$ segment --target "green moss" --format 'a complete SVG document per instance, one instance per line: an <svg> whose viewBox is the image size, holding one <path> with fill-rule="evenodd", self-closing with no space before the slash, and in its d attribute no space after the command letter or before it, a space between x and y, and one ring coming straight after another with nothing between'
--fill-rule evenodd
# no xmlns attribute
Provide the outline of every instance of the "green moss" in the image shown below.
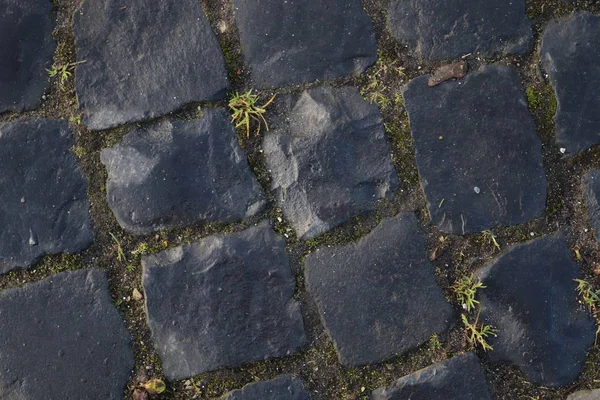
<svg viewBox="0 0 600 400"><path fill-rule="evenodd" d="M87 153L84 147L74 145L71 149L74 154L79 158L83 158Z"/></svg>
<svg viewBox="0 0 600 400"><path fill-rule="evenodd" d="M385 129L391 140L393 148L392 159L396 166L399 174L403 181L410 185L414 185L418 183L418 173L416 167L416 162L414 158L413 147L413 142L406 117L400 123L396 120L384 124Z"/></svg>
<svg viewBox="0 0 600 400"><path fill-rule="evenodd" d="M530 87L526 88L526 95L529 106L531 110L537 110L540 106L540 96L534 88Z"/></svg>

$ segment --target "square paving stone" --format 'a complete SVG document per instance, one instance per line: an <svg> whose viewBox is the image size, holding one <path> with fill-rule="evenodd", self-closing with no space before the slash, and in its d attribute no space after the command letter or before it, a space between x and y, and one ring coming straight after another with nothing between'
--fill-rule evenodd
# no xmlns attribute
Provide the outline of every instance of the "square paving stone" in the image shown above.
<svg viewBox="0 0 600 400"><path fill-rule="evenodd" d="M492 362L509 362L516 365L525 373L528 381L540 385L554 387L569 385L575 381L581 372L588 351L594 343L596 330L594 320L589 313L578 301L575 279L580 278L578 265L570 259L567 243L562 232L540 238L530 242L514 246L496 260L480 269L477 274L487 288L478 291L481 309L480 320L498 329L497 336L488 340L495 350L486 353Z"/></svg>
<svg viewBox="0 0 600 400"><path fill-rule="evenodd" d="M369 400L432 400L436 399L451 400L492 400L483 370L477 357L472 353L466 353L433 365L399 379L390 387L376 389Z"/></svg>
<svg viewBox="0 0 600 400"><path fill-rule="evenodd" d="M49 76L45 69L50 68L56 44L52 36L52 31L55 25L52 13L52 3L46 0L0 0L0 113L7 111L21 112L32 109L38 106L49 82Z"/></svg>
<svg viewBox="0 0 600 400"><path fill-rule="evenodd" d="M510 54L526 55L531 49L533 42L531 24L526 15L526 0L496 0L492 1L472 0L392 0L388 14L388 26L393 36L400 42L414 48L419 58L429 60L454 59L470 53L477 54L483 57L502 56Z"/></svg>
<svg viewBox="0 0 600 400"><path fill-rule="evenodd" d="M586 173L582 178L582 187L583 197L587 211L588 219L595 237L598 242L600 242L600 170L595 169Z"/></svg>
<svg viewBox="0 0 600 400"><path fill-rule="evenodd" d="M190 102L205 100L218 100L224 97L229 86L224 58L215 36L204 14L201 3L196 0L130 0L124 3L120 0L84 0L74 15L73 26L78 65L76 69L76 91L85 124L92 130L101 130L132 122L151 119L171 112Z"/></svg>
<svg viewBox="0 0 600 400"><path fill-rule="evenodd" d="M416 78L408 84L404 92L404 97L415 147L416 159L421 185L424 191L432 221L445 233L466 234L478 232L500 225L515 225L525 222L544 213L546 198L546 179L544 173L540 139L536 136L535 127L515 68L500 66L485 66L477 71L469 74L462 80L454 82L446 82L434 87L428 87L428 76Z"/></svg>
<svg viewBox="0 0 600 400"><path fill-rule="evenodd" d="M303 389L301 381L289 375L283 375L272 380L257 382L246 385L242 389L233 391L226 395L223 400L310 400L308 393Z"/></svg>
<svg viewBox="0 0 600 400"><path fill-rule="evenodd" d="M127 380L134 366L134 362L130 336L118 312L112 303L105 274L96 269L65 272L40 281L0 292L0 319L2 326L0 337L0 398L26 400L53 399L122 399Z"/></svg>
<svg viewBox="0 0 600 400"><path fill-rule="evenodd" d="M202 119L187 121L164 121L146 128L139 129L126 136L122 143L102 151L101 160L108 169L107 194L108 202L120 225L126 230L135 234L145 234L162 229L188 226L203 221L226 223L240 220L254 215L261 211L266 203L261 189L249 167L246 158L239 145L229 116L224 109L207 109Z"/></svg>
<svg viewBox="0 0 600 400"><path fill-rule="evenodd" d="M335 78L364 72L371 65L377 60L377 45L371 20L363 10L360 0L233 0L235 18L239 29L241 43L246 63L250 67L253 84L259 87L275 87Z"/></svg>
<svg viewBox="0 0 600 400"><path fill-rule="evenodd" d="M189 245L185 245L142 258L144 284L148 322L166 376L172 380L186 378L204 372L287 355L297 351L306 342L300 306L294 299L295 283L285 249L285 241L271 229L267 221L244 231L223 236L211 236Z"/></svg>
<svg viewBox="0 0 600 400"><path fill-rule="evenodd" d="M566 156L572 156L600 142L600 17L586 12L577 12L559 20L550 23L544 31L540 51L540 56L557 98L557 109L554 117L557 143Z"/></svg>
<svg viewBox="0 0 600 400"><path fill-rule="evenodd" d="M279 98L281 110L280 117L273 121L272 130L265 135L263 146L266 162L272 181L272 188L285 216L300 237L304 239L314 237L365 211L373 210L379 199L390 199L398 186L398 178L391 160L391 150L387 141L378 107L364 100L356 88L346 88L319 87L304 92L300 95Z"/></svg>
<svg viewBox="0 0 600 400"><path fill-rule="evenodd" d="M70 148L75 144L67 122L47 119L26 119L0 124L0 273L4 273L16 268L30 267L40 256L64 252L71 253L82 251L92 243L94 235L91 226L86 181Z"/></svg>
<svg viewBox="0 0 600 400"><path fill-rule="evenodd" d="M423 234L419 228L414 214L400 214L396 217L385 221L359 242L345 246L321 248L306 257L306 281L309 292L314 296L325 327L332 338L340 360L344 365L353 366L380 362L419 346L429 340L434 333L439 333L449 328L452 310L436 282L433 265L426 259Z"/></svg>

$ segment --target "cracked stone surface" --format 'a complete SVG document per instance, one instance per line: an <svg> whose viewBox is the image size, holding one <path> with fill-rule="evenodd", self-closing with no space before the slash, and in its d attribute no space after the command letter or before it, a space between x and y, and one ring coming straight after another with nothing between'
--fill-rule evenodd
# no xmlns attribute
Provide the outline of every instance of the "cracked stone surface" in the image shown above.
<svg viewBox="0 0 600 400"><path fill-rule="evenodd" d="M444 233L461 234L474 233L502 225L517 225L543 214L546 201L546 184L541 148L516 69L502 66L487 66L467 75L463 80L443 83L434 87L428 87L428 76L423 76L412 80L403 92L414 142L416 161L429 212L433 221Z"/></svg>
<svg viewBox="0 0 600 400"><path fill-rule="evenodd" d="M257 226L225 236L211 236L189 245L185 245L142 258L144 284L148 321L166 377L172 380L187 378L203 372L286 355L296 352L306 341L300 307L293 297L296 284L291 272L283 238L274 232L266 221Z"/></svg>
<svg viewBox="0 0 600 400"><path fill-rule="evenodd" d="M306 282L308 290L315 298L323 323L333 341L340 360L344 365L353 366L380 362L419 346L429 340L434 333L439 333L449 328L452 311L436 281L433 266L426 258L423 233L418 226L415 214L403 213L382 223L368 235L355 244L321 248L306 257ZM433 314L427 310L437 310Z"/></svg>
<svg viewBox="0 0 600 400"><path fill-rule="evenodd" d="M598 112L600 108L600 17L586 12L577 12L557 21L551 22L546 28L543 33L540 55L543 65L550 78L551 83L557 98L557 109L554 118L556 126L556 140L559 147L565 149L564 154L568 156L572 156L600 142L600 118Z"/></svg>
<svg viewBox="0 0 600 400"><path fill-rule="evenodd" d="M118 312L112 302L105 274L95 269L60 273L38 282L0 292L0 318L3 327L0 339L0 397L4 399L36 400L45 399L122 399L127 380L134 366L130 337Z"/></svg>
<svg viewBox="0 0 600 400"><path fill-rule="evenodd" d="M240 33L240 38L245 60L250 68L253 84L259 87L274 87L330 79L362 73L377 60L377 46L372 22L362 8L360 0L286 0L233 0L235 17Z"/></svg>
<svg viewBox="0 0 600 400"><path fill-rule="evenodd" d="M431 60L454 59L470 53L486 57L511 54L526 55L530 50L533 44L531 24L526 15L525 0L501 0L491 1L469 0L392 0L388 14L388 26L393 36L400 42L414 49L421 59Z"/></svg>
<svg viewBox="0 0 600 400"><path fill-rule="evenodd" d="M582 186L583 198L587 209L588 219L596 240L600 243L600 170L594 169L586 173L582 178Z"/></svg>
<svg viewBox="0 0 600 400"><path fill-rule="evenodd" d="M390 387L376 389L369 400L430 400L434 399L455 400L492 400L486 381L485 376L478 359L474 353L467 353L455 356L448 360L435 364L399 379Z"/></svg>
<svg viewBox="0 0 600 400"><path fill-rule="evenodd" d="M52 14L52 3L44 0L0 0L0 6L1 11L0 16L0 113L7 111L21 112L25 110L30 110L38 106L49 82L48 74L45 69L50 68L56 44L51 35L55 25Z"/></svg>
<svg viewBox="0 0 600 400"><path fill-rule="evenodd" d="M308 393L303 389L302 382L298 379L296 379L289 375L282 375L273 380L257 382L246 385L242 389L233 391L226 395L223 400L310 400Z"/></svg>
<svg viewBox="0 0 600 400"><path fill-rule="evenodd" d="M190 121L164 121L146 128L139 129L127 135L122 143L102 151L101 160L108 169L107 194L108 202L120 225L126 230L135 234L146 234L158 230L192 225L203 221L223 223L237 221L255 215L263 209L266 203L261 189L249 167L246 158L239 145L229 116L224 109L206 109L202 119Z"/></svg>
<svg viewBox="0 0 600 400"><path fill-rule="evenodd" d="M76 91L85 124L92 130L101 130L132 122L147 120L172 112L191 102L222 99L229 86L224 58L215 36L204 14L201 3L195 0L131 0L125 5L119 0L84 0L74 15L73 22L77 60L82 63L76 67Z"/></svg>
<svg viewBox="0 0 600 400"><path fill-rule="evenodd" d="M264 135L263 148L267 167L272 179L272 189L285 217L290 223L298 236L304 239L315 237L365 211L373 210L377 201L381 199L390 199L398 187L398 178L391 160L391 153L378 107L364 100L357 89L350 87L335 88L329 87L321 87L305 91L299 95L289 95L279 99L281 114L272 124L272 130Z"/></svg>
<svg viewBox="0 0 600 400"><path fill-rule="evenodd" d="M562 233L556 233L511 248L496 260L476 272L486 288L478 291L481 308L480 320L492 325L498 330L498 335L488 340L494 349L486 354L492 362L509 362L518 366L531 382L544 386L555 387L565 386L574 382L581 372L588 351L594 343L596 329L594 321L588 311L578 303L574 279L580 278L578 265L571 260L566 240Z"/></svg>
<svg viewBox="0 0 600 400"><path fill-rule="evenodd" d="M87 185L71 149L74 144L71 131L66 122L47 119L24 119L0 124L0 199L0 273L5 273L13 269L29 267L44 255L64 252L75 253L83 250L92 243L94 235L92 231L87 194Z"/></svg>

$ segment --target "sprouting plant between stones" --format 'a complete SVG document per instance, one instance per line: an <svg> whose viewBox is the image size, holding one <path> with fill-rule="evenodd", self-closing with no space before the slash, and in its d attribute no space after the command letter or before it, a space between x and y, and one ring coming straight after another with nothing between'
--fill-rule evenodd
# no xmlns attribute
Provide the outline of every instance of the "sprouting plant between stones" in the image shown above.
<svg viewBox="0 0 600 400"><path fill-rule="evenodd" d="M492 231L488 230L486 230L482 232L483 237L482 238L483 243L486 244L493 244L494 247L498 250L502 249L501 248L495 236Z"/></svg>
<svg viewBox="0 0 600 400"><path fill-rule="evenodd" d="M238 128L244 126L246 127L246 136L250 138L250 125L253 120L258 123L257 135L259 133L262 126L264 124L266 130L269 130L268 124L263 115L266 111L266 108L272 103L276 96L277 95L272 96L268 101L261 106L257 104L261 96L252 94L252 89L243 94L237 93L229 100L229 107L232 112L232 121L236 123L235 127Z"/></svg>
<svg viewBox="0 0 600 400"><path fill-rule="evenodd" d="M126 258L121 245L119 241L115 235L111 232L109 232L109 234L115 243L117 247L117 260L120 261L126 261Z"/></svg>
<svg viewBox="0 0 600 400"><path fill-rule="evenodd" d="M474 345L480 345L484 351L493 350L493 348L487 341L488 336L497 336L496 334L497 332L492 326L478 323L479 314L473 323L470 322L468 318L465 314L461 314L461 318L465 327L467 333L467 337L470 343Z"/></svg>
<svg viewBox="0 0 600 400"><path fill-rule="evenodd" d="M465 310L469 313L479 302L475 298L478 289L487 288L471 274L460 279L453 285L450 288L455 294Z"/></svg>
<svg viewBox="0 0 600 400"><path fill-rule="evenodd" d="M86 62L88 60L84 60L78 62L65 64L63 65L58 65L54 64L51 68L46 69L50 77L58 77L61 85L72 75L72 70L78 65Z"/></svg>
<svg viewBox="0 0 600 400"><path fill-rule="evenodd" d="M578 279L573 279L578 285L576 289L584 304L586 304L591 312L595 315L600 304L600 291L594 291L590 283L584 280Z"/></svg>

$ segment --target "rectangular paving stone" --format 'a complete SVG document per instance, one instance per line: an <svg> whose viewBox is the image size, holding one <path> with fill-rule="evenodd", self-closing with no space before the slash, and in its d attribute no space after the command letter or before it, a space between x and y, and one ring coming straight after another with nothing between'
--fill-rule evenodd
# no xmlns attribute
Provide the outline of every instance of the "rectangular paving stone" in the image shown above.
<svg viewBox="0 0 600 400"><path fill-rule="evenodd" d="M113 400L122 399L127 380L134 366L134 361L130 337L118 312L112 303L105 274L96 269L65 272L40 281L0 292L0 320L2 324L0 335L0 398L10 400L69 399L100 399Z"/></svg>
<svg viewBox="0 0 600 400"><path fill-rule="evenodd" d="M526 55L531 49L533 42L531 24L526 15L525 0L392 0L388 13L388 26L393 36L400 42L413 48L421 59L431 60L454 59L470 53L484 57L503 56L510 54Z"/></svg>
<svg viewBox="0 0 600 400"><path fill-rule="evenodd" d="M469 74L463 80L443 83L434 87L428 87L428 76L421 76L411 81L404 90L404 98L409 117L421 185L424 191L431 220L442 232L456 234L468 234L482 231L500 225L516 225L541 215L544 211L546 199L546 179L544 174L541 142L537 136L516 69L502 66L485 66Z"/></svg>
<svg viewBox="0 0 600 400"><path fill-rule="evenodd" d="M171 112L190 102L222 99L229 87L223 54L204 14L201 3L196 0L131 0L124 3L119 0L84 0L74 14L73 23L77 61L82 63L77 66L75 74L76 91L85 124L92 130L108 129L126 123L148 120Z"/></svg>
<svg viewBox="0 0 600 400"><path fill-rule="evenodd" d="M238 143L234 128L226 111L222 108L205 110L202 118L190 121L164 121L148 127L138 129L126 136L122 143L103 150L100 157L108 171L107 190L107 200L120 225L129 232L136 234L145 234L164 229L188 226L201 222L228 222L239 221L259 213L266 204L262 191L250 169L245 156Z"/></svg>
<svg viewBox="0 0 600 400"><path fill-rule="evenodd" d="M55 24L52 12L52 3L45 0L0 0L0 113L7 111L20 112L36 108L39 104L49 82L49 76L45 69L51 67L53 54L56 47L52 34Z"/></svg>
<svg viewBox="0 0 600 400"><path fill-rule="evenodd" d="M241 43L245 61L250 68L253 85L260 87L275 87L336 78L363 72L377 60L377 47L372 22L362 8L360 0L233 0L234 13L239 30Z"/></svg>
<svg viewBox="0 0 600 400"><path fill-rule="evenodd" d="M557 97L557 108L555 116L557 145L568 158L600 142L600 17L586 12L576 12L564 18L550 22L544 31L540 51L540 57Z"/></svg>
<svg viewBox="0 0 600 400"><path fill-rule="evenodd" d="M332 339L341 363L348 366L378 363L417 347L429 340L433 334L442 332L449 327L452 311L436 281L433 265L426 259L423 234L418 227L415 214L401 214L383 222L368 235L354 244L321 248L306 257L305 275L308 291L314 296L322 321Z"/></svg>
<svg viewBox="0 0 600 400"><path fill-rule="evenodd" d="M593 169L584 174L582 178L582 192L584 201L587 211L588 220L593 232L596 241L600 242L600 170L596 169Z"/></svg>
<svg viewBox="0 0 600 400"><path fill-rule="evenodd" d="M148 322L166 377L172 380L187 378L200 373L291 354L304 345L306 340L299 304L294 300L295 282L291 272L283 238L272 230L267 221L244 231L223 236L211 236L189 245L185 245L142 258L143 276Z"/></svg>
<svg viewBox="0 0 600 400"><path fill-rule="evenodd" d="M329 87L319 87L305 91L299 95L282 96L277 103L280 107L278 115L271 124L272 130L266 133L263 142L265 161L271 177L272 189L285 217L290 223L298 236L304 239L315 237L365 211L373 210L378 200L391 198L398 187L398 178L391 160L391 151L387 140L378 106L365 101L356 88L348 87L337 88Z"/></svg>
<svg viewBox="0 0 600 400"><path fill-rule="evenodd" d="M310 400L308 393L303 389L301 381L289 375L282 375L272 380L256 382L246 385L242 389L233 391L224 396L222 400Z"/></svg>
<svg viewBox="0 0 600 400"><path fill-rule="evenodd" d="M23 119L0 124L0 274L18 268L30 267L41 257L48 254L67 253L75 253L84 250L92 243L94 236L91 225L87 192L87 183L71 150L75 143L70 129L66 121L46 119Z"/></svg>

